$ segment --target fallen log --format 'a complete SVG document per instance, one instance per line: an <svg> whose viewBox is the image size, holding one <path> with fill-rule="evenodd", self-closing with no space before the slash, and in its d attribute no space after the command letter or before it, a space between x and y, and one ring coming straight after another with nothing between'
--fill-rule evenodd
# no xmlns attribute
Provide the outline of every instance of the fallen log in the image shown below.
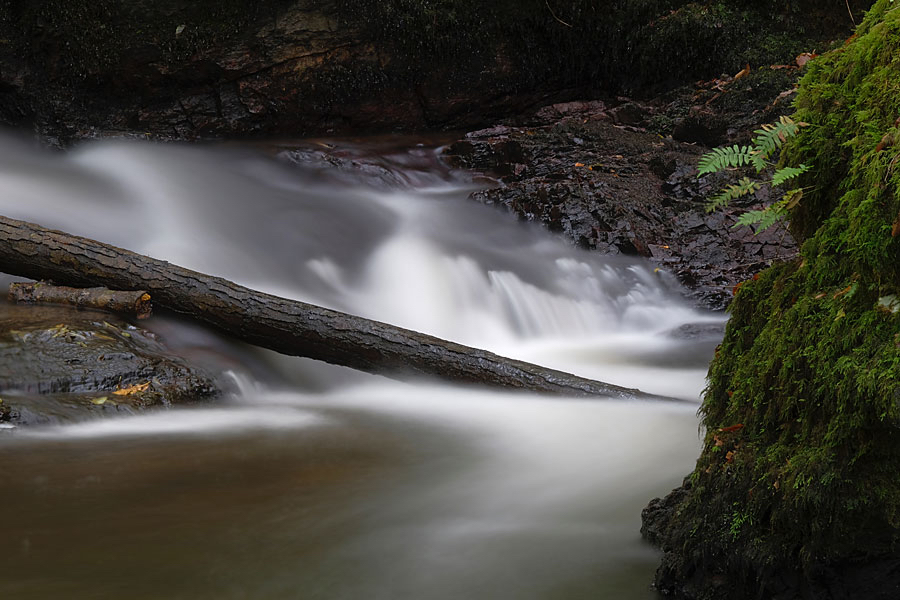
<svg viewBox="0 0 900 600"><path fill-rule="evenodd" d="M534 365L383 323L256 291L218 277L206 275L93 240L47 229L41 226L0 216L0 272L33 279L49 279L58 284L82 287L102 285L112 289L147 291L157 304L207 324L235 338L288 355L311 358L372 373L397 377L429 376L457 382L581 397L592 396L626 399L672 400Z"/></svg>
<svg viewBox="0 0 900 600"><path fill-rule="evenodd" d="M8 300L18 303L43 303L60 304L84 308L92 308L134 316L139 319L146 319L152 314L151 296L143 290L129 291L112 290L103 287L81 288L54 285L42 282L10 283Z"/></svg>

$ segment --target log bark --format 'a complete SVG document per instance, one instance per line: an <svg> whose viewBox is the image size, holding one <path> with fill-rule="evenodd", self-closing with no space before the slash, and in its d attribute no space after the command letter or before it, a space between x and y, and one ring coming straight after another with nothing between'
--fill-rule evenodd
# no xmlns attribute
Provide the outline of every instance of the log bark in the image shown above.
<svg viewBox="0 0 900 600"><path fill-rule="evenodd" d="M9 300L18 303L42 303L61 304L83 308L92 308L125 314L140 319L148 318L152 312L151 296L143 290L129 291L112 290L103 287L81 288L54 285L42 282L12 283L9 287Z"/></svg>
<svg viewBox="0 0 900 600"><path fill-rule="evenodd" d="M590 396L624 399L672 400L538 366L379 322L249 289L218 277L207 275L93 240L47 229L41 226L0 216L0 271L33 279L50 279L59 284L83 287L102 285L116 290L142 290L152 295L156 304L200 321L238 339L288 355L307 357L372 373L398 377L422 376L437 377L454 382L531 390L535 392L583 397Z"/></svg>

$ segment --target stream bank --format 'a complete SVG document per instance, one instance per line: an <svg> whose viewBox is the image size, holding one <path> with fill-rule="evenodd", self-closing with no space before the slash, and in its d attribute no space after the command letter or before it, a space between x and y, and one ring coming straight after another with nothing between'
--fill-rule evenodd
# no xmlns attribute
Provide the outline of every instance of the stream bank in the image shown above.
<svg viewBox="0 0 900 600"><path fill-rule="evenodd" d="M644 510L644 534L666 552L656 578L659 589L679 597L701 600L743 600L747 598L854 600L892 599L900 596L900 432L900 270L900 178L896 166L900 100L897 94L900 12L890 0L877 1L850 43L811 62L797 94L796 118L810 124L782 154L786 165L811 165L801 181L807 193L791 214L791 231L802 242L799 258L768 268L736 293L724 340L711 365L701 414L707 435L695 469L683 486Z"/></svg>

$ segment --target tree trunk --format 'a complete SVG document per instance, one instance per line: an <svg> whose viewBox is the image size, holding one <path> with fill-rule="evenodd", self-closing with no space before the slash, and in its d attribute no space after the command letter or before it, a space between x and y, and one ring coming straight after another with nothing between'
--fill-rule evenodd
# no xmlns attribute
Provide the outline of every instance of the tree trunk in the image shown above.
<svg viewBox="0 0 900 600"><path fill-rule="evenodd" d="M437 376L451 381L574 396L603 396L622 399L668 399L522 362L387 324L252 290L221 278L206 275L102 243L0 216L0 271L34 279L51 279L58 284L86 287L100 285L119 290L146 290L157 304L200 321L241 340L285 354L307 357L372 373L397 376Z"/></svg>

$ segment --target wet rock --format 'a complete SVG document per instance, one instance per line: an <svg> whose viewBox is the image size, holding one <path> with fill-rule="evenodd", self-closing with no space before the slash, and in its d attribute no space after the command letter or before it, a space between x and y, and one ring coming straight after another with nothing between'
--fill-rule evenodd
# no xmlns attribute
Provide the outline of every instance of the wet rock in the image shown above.
<svg viewBox="0 0 900 600"><path fill-rule="evenodd" d="M721 340L724 335L725 323L687 323L667 332L666 335L674 339L685 340L712 339Z"/></svg>
<svg viewBox="0 0 900 600"><path fill-rule="evenodd" d="M614 123L622 125L635 126L639 126L643 124L647 115L646 109L634 102L627 102L609 111L609 115Z"/></svg>
<svg viewBox="0 0 900 600"><path fill-rule="evenodd" d="M698 143L708 147L714 147L722 144L726 141L727 124L719 118L708 113L696 113L676 121L672 135L675 140L690 143Z"/></svg>
<svg viewBox="0 0 900 600"><path fill-rule="evenodd" d="M168 350L153 333L134 326L108 313L50 306L19 306L1 303L0 311L0 422L16 425L47 424L80 419L103 413L131 412L146 408L208 399L218 394L218 388L210 376L188 365Z"/></svg>
<svg viewBox="0 0 900 600"><path fill-rule="evenodd" d="M757 236L747 227L732 227L742 211L770 200L764 191L712 214L705 212L706 199L730 180L728 174L716 174L698 178L695 165L704 149L616 123L608 117L606 106L581 103L549 106L538 111L533 122L544 123L552 115L561 115L556 122L531 126L499 126L472 132L446 149L451 163L500 177L503 185L474 193L473 200L507 209L525 220L541 222L553 231L559 231L580 247L607 253L646 257L677 277L688 289L688 296L699 305L722 310L731 299L734 286L776 260L791 258L797 250L793 240L782 227L774 227Z"/></svg>

